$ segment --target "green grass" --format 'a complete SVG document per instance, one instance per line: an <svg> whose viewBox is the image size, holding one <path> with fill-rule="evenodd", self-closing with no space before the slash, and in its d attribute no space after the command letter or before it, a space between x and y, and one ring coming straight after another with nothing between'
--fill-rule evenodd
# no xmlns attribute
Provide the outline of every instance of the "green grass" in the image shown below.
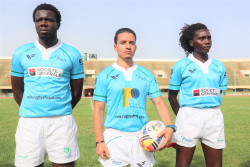
<svg viewBox="0 0 250 167"><path fill-rule="evenodd" d="M223 97L223 105L220 107L224 114L225 124L226 142L227 146L223 151L223 166L228 167L250 167L250 144L249 140L250 128L249 129L250 121L249 122L250 114L250 96L246 97ZM78 141L80 149L81 157L76 163L76 167L97 167L101 166L97 160L99 158L95 153L95 141L93 128L91 98L83 98L75 108L73 114L78 127ZM15 139L14 137L19 117L18 114L18 106L14 101L14 99L0 99L0 110L1 114L0 121L0 146L1 150L0 157L0 167L14 167L15 143ZM175 150L171 148L172 149L166 149L160 152L155 152L156 160L155 167L171 167L175 166ZM202 150L200 144L198 144L193 159L191 166L194 167L201 167L205 166L205 162ZM148 99L147 108L147 113L150 120L160 119L151 101ZM44 167L51 167L51 163L46 159ZM175 116L171 112L173 120L175 120ZM167 99L165 99L168 105L169 106Z"/></svg>

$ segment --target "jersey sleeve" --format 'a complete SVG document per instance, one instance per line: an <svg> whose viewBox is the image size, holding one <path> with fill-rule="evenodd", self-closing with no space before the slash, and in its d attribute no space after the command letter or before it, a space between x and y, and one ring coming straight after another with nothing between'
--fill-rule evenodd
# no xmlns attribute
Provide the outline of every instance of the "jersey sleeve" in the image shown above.
<svg viewBox="0 0 250 167"><path fill-rule="evenodd" d="M23 55L19 54L22 52L15 50L14 54L13 55L11 69L11 75L14 76L20 77L24 77L24 70L21 63L21 56Z"/></svg>
<svg viewBox="0 0 250 167"><path fill-rule="evenodd" d="M107 87L106 80L102 78L102 76L101 75L97 75L95 83L95 87L94 91L93 100L97 101L106 102L107 102Z"/></svg>
<svg viewBox="0 0 250 167"><path fill-rule="evenodd" d="M172 68L170 77L168 89L173 90L179 90L181 85L182 80L181 69L180 64L178 63L176 63Z"/></svg>
<svg viewBox="0 0 250 167"><path fill-rule="evenodd" d="M81 55L77 50L76 52L76 56L74 60L73 61L73 68L71 69L71 73L70 77L71 79L75 79L84 78L84 72L83 61Z"/></svg>
<svg viewBox="0 0 250 167"><path fill-rule="evenodd" d="M222 73L220 81L220 90L227 90L227 75L225 66L222 64Z"/></svg>
<svg viewBox="0 0 250 167"><path fill-rule="evenodd" d="M149 85L149 94L148 94L150 99L156 98L157 97L162 96L161 92L160 92L158 84L153 74L151 73Z"/></svg>

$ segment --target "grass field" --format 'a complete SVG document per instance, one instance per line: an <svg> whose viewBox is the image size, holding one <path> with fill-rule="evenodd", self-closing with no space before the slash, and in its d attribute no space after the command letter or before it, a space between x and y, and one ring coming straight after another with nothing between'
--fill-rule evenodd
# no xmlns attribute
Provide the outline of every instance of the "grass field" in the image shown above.
<svg viewBox="0 0 250 167"><path fill-rule="evenodd" d="M249 129L250 121L250 96L246 97L223 97L223 104L220 109L223 111L225 123L225 128L227 148L223 152L223 167L250 167L250 127ZM92 113L91 98L83 98L75 108L73 114L78 127L78 141L80 149L81 157L76 163L76 167L99 167L98 157L95 153L95 143L92 118ZM0 110L1 114L0 121L0 147L1 151L0 156L0 167L13 167L14 165L15 143L14 136L19 117L18 114L18 106L11 97L10 99L0 99ZM175 150L171 148L172 149L166 149L160 152L155 152L156 160L156 167L175 167ZM191 166L194 167L201 167L205 166L204 157L199 143L196 150ZM151 101L148 99L147 108L147 112L150 120L160 119ZM50 167L51 163L46 159L44 167ZM175 116L171 112L173 120L175 120ZM165 99L168 105L169 106L167 99Z"/></svg>

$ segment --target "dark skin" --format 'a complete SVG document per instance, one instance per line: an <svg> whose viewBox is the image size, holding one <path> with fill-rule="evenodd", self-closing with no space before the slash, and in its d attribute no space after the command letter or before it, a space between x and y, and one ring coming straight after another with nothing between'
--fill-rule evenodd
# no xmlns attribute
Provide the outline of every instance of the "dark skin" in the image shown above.
<svg viewBox="0 0 250 167"><path fill-rule="evenodd" d="M193 47L194 48L194 52L193 53L194 57L204 63L208 60L208 53L211 47L212 43L211 36L208 30L200 30L196 31L194 36L192 40L189 41L189 45ZM222 167L222 149L215 149L208 146L202 143L201 143L206 162L206 166L209 167ZM177 144L176 151L176 167L190 167L191 163L195 150L196 147L184 147ZM177 115L180 107L177 97L179 91L173 90L169 90L168 99L172 108L174 113Z"/></svg>
<svg viewBox="0 0 250 167"><path fill-rule="evenodd" d="M49 10L38 10L35 15L35 24L36 30L38 34L39 40L38 38L39 43L47 49L57 44L58 40L57 35L57 31L61 25L56 22L56 20L55 16L53 12ZM19 77L11 76L11 81L14 98L18 105L20 106L23 98L24 88L24 77ZM72 105L72 109L74 108L81 98L83 85L83 80L82 78L80 79L71 79L70 82L71 91L72 99L71 103ZM64 164L57 164L52 162L53 167L74 167L74 162L72 162ZM43 167L44 163L41 164L36 167Z"/></svg>

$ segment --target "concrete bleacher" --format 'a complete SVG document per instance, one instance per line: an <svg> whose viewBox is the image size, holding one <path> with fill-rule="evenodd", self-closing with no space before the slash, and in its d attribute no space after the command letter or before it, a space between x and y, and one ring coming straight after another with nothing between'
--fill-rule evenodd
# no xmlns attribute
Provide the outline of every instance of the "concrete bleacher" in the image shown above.
<svg viewBox="0 0 250 167"><path fill-rule="evenodd" d="M250 78L245 78L241 72L239 71L244 70L250 70L250 59L248 59L243 61L239 60L222 61L224 64L227 70L228 82L228 86L235 87L235 80L236 82L237 88L243 88L250 89ZM146 68L152 72L155 70L159 70L163 71L166 75L168 77L164 78L156 78L160 87L160 88L164 88L164 89L168 87L169 79L172 67L176 61L177 60L173 61L168 60L164 61L155 61L135 60L135 63ZM11 89L10 71L11 67L11 59L1 59L0 57L0 88L1 90L6 89ZM84 61L84 69L87 70L95 70L95 75L96 75L105 68L113 64L115 60L99 61L98 59L96 60L92 60ZM89 88L93 88L95 84L95 77L85 77L84 87ZM235 71L236 72L236 76L234 76Z"/></svg>

